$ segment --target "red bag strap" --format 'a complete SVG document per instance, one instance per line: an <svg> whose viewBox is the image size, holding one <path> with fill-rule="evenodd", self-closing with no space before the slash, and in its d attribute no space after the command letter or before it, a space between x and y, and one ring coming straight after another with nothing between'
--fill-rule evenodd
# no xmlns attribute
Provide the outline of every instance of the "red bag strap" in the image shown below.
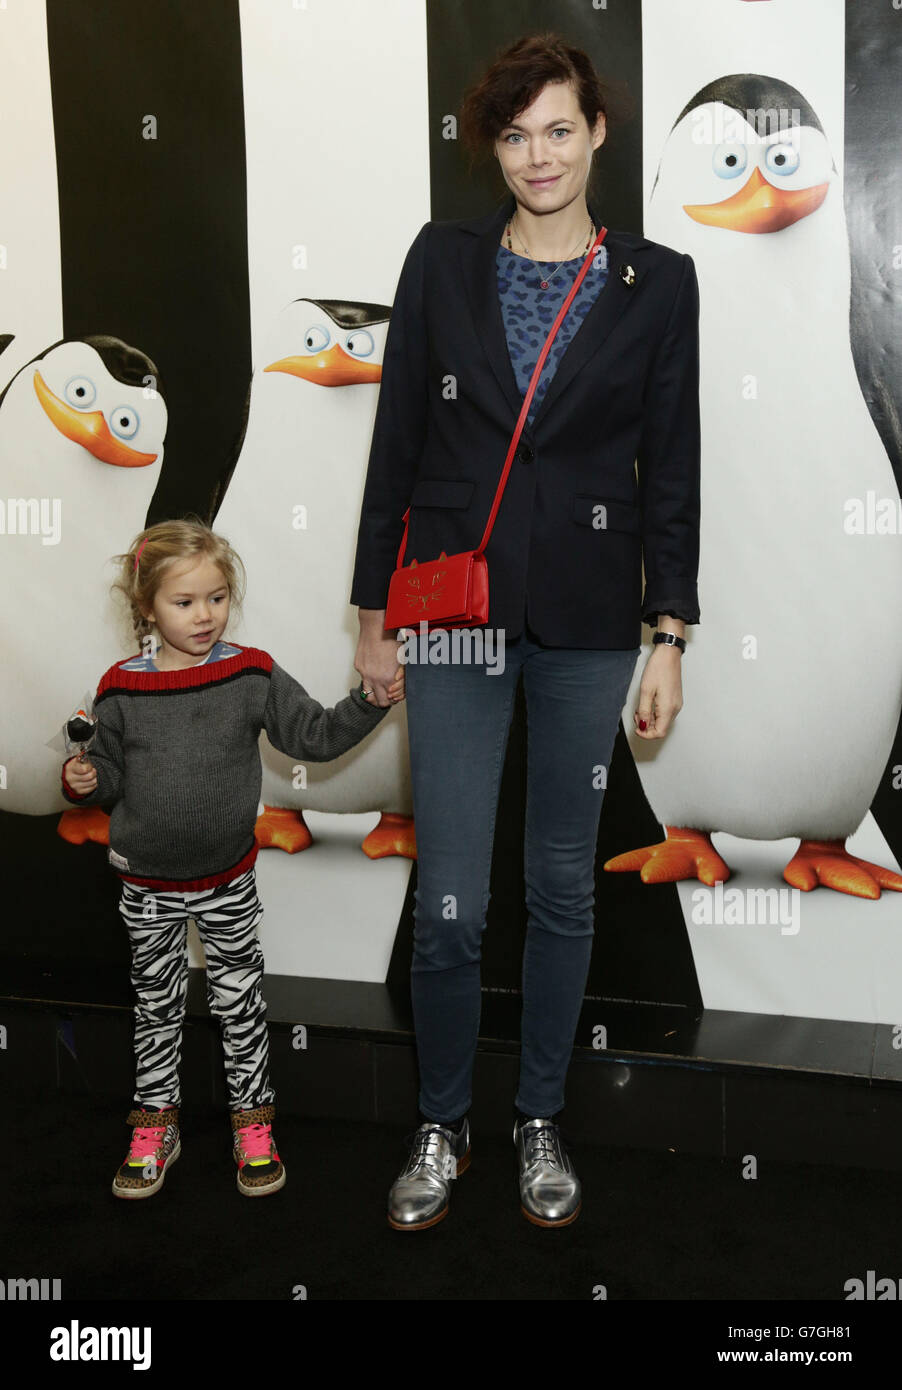
<svg viewBox="0 0 902 1390"><path fill-rule="evenodd" d="M555 336L585 276L597 250L607 234L607 228L602 226L592 246L586 254L579 272L554 321L535 365L508 450L505 462L485 529L481 540L473 553L477 555L483 552L490 537L514 456L540 375ZM401 565L407 541L410 507L409 505L403 516L405 524L397 559L397 566Z"/></svg>

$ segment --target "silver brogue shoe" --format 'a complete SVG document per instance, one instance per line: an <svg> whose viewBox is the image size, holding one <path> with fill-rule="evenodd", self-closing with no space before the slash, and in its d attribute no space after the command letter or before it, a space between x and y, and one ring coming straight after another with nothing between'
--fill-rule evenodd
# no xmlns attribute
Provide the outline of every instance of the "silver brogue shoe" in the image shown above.
<svg viewBox="0 0 902 1390"><path fill-rule="evenodd" d="M469 1121L465 1118L459 1135L437 1123L429 1122L422 1124L415 1132L408 1161L390 1190L388 1205L388 1223L397 1230L419 1230L434 1225L447 1215L449 1209L451 1182L469 1167L470 1159Z"/></svg>
<svg viewBox="0 0 902 1390"><path fill-rule="evenodd" d="M558 1127L550 1120L532 1119L523 1124L515 1123L513 1137L519 1165L519 1184L522 1213L533 1223L544 1227L566 1225L576 1220L581 1208L581 1186L562 1144Z"/></svg>

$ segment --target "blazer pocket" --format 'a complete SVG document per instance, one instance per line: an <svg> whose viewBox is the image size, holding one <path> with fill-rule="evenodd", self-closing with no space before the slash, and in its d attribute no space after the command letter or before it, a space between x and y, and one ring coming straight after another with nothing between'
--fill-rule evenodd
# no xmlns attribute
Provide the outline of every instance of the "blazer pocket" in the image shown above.
<svg viewBox="0 0 902 1390"><path fill-rule="evenodd" d="M415 485L410 504L412 508L421 507L466 508L469 504L476 485L475 481L462 479L449 479L425 478L418 481Z"/></svg>
<svg viewBox="0 0 902 1390"><path fill-rule="evenodd" d="M597 530L605 530L630 533L637 536L641 534L640 511L638 505L593 495L575 494L572 498L572 518L576 523L592 527Z"/></svg>

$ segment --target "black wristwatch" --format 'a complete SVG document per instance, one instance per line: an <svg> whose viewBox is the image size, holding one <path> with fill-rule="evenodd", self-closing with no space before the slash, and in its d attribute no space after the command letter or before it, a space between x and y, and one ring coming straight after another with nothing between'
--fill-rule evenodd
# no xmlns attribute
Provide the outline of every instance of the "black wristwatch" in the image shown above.
<svg viewBox="0 0 902 1390"><path fill-rule="evenodd" d="M676 646L684 652L686 648L686 640L672 633L656 632L653 638L653 644L664 644Z"/></svg>

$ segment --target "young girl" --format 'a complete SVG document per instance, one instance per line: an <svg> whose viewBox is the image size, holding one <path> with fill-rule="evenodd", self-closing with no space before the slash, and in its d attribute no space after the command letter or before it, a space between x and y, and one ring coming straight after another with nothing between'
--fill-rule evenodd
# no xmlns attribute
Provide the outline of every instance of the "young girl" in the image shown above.
<svg viewBox="0 0 902 1390"><path fill-rule="evenodd" d="M223 641L233 600L240 601L241 562L225 540L197 521L169 521L143 530L122 557L119 587L128 597L135 629L146 653L114 665L101 679L95 700L96 736L89 756L70 759L63 767L63 795L76 804L111 803L109 860L122 879L121 911L133 950L131 978L137 993L135 1040L137 1071L130 1149L112 1184L114 1196L133 1200L151 1196L162 1187L167 1169L179 1157L179 1064L187 982L187 916L195 919L205 949L209 1008L220 1019L239 1193L256 1198L282 1188L286 1176L272 1133L274 1093L268 1075L268 1041L261 988L263 960L256 933L263 913L255 888L255 821L263 777L257 739L264 728L274 747L295 758L321 762L336 758L369 735L391 708L376 705L362 682L331 709L321 706L264 651ZM391 703L404 697L404 669L400 665L388 692Z"/></svg>

